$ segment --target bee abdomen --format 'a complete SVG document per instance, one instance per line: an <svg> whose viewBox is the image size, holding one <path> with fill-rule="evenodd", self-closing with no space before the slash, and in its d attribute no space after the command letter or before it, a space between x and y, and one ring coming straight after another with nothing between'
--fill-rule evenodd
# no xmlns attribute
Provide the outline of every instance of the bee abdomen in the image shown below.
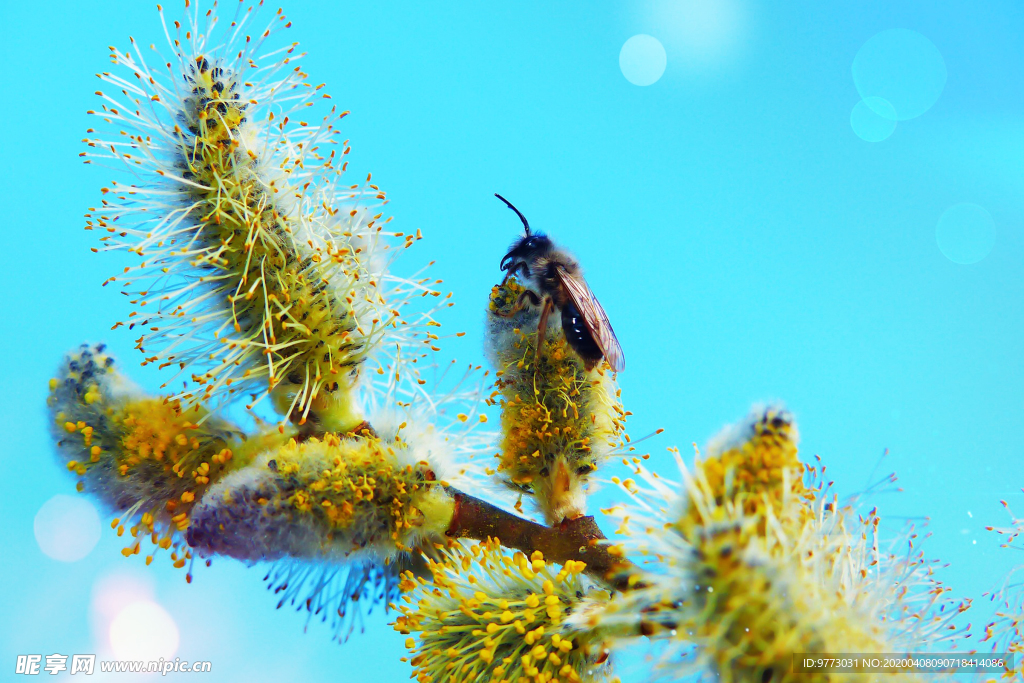
<svg viewBox="0 0 1024 683"><path fill-rule="evenodd" d="M602 359L603 355L602 351L595 341L588 328L583 316L571 300L565 303L561 310L562 327L567 341L581 358L587 361L596 362Z"/></svg>

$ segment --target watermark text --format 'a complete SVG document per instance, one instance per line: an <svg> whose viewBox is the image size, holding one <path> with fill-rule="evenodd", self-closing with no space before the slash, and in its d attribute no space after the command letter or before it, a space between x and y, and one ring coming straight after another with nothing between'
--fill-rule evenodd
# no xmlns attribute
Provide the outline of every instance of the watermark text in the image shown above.
<svg viewBox="0 0 1024 683"><path fill-rule="evenodd" d="M66 671L71 675L81 674L92 675L97 669L104 673L158 673L165 675L172 673L206 673L212 671L212 663L208 661L190 661L177 658L170 660L162 658L155 660L100 660L97 668L97 656L93 654L83 654L65 655L56 653L49 655L32 654L16 655L15 674L34 676L44 674L54 675Z"/></svg>

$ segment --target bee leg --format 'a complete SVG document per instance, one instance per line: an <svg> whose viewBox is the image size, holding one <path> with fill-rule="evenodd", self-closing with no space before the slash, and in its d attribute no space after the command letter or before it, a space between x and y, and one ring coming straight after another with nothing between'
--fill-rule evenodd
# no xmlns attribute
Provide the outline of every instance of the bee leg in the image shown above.
<svg viewBox="0 0 1024 683"><path fill-rule="evenodd" d="M534 364L535 369L539 365L541 349L545 339L548 316L554 307L554 303L550 297L545 297L543 306L538 324Z"/></svg>
<svg viewBox="0 0 1024 683"><path fill-rule="evenodd" d="M541 300L532 290L524 290L517 299L511 310L507 313L502 313L495 310L494 314L500 317L511 317L520 311L523 307L526 300L529 299L532 305L539 305Z"/></svg>
<svg viewBox="0 0 1024 683"><path fill-rule="evenodd" d="M524 262L520 262L508 268L506 274L501 283L501 286L504 286L509 278L516 274L517 270L522 270L525 276L529 277L530 273L529 266Z"/></svg>
<svg viewBox="0 0 1024 683"><path fill-rule="evenodd" d="M500 286L504 287L509 279L513 276L518 268L517 266L513 266L507 270L505 275L503 279L500 284Z"/></svg>

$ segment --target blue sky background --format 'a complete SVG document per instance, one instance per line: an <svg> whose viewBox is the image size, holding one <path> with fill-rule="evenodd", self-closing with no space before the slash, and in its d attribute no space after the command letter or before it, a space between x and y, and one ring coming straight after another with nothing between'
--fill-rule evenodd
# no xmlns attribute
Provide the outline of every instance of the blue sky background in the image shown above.
<svg viewBox="0 0 1024 683"><path fill-rule="evenodd" d="M345 109L353 183L368 170L388 193L397 229L421 229L429 237L408 254L407 268L432 259L457 300L444 323L469 334L451 348L461 361L482 362L481 308L519 223L491 194L500 192L580 257L625 349L629 366L619 380L635 436L663 426L668 432L652 444L654 468L670 471L664 446L700 444L759 400L783 398L799 418L805 457L820 453L843 494L863 489L884 448L905 492L876 498L886 516L931 517L927 554L951 564L941 575L959 596L979 598L1021 560L983 527L1008 522L1000 498L1024 511L1021 432L1024 425L1024 120L1023 10L1013 1L762 3L739 0L617 3L287 3L295 39L310 53L305 67ZM345 647L330 642L328 629L275 609L257 570L224 559L198 571L192 586L162 561L144 569L138 556L125 561L106 522L97 549L75 564L52 560L41 552L32 531L35 514L54 493L74 493L74 481L53 457L44 419L46 383L64 352L84 340L106 341L124 361L136 360L130 333L109 329L128 310L121 296L99 284L122 265L120 255L92 255L82 216L110 174L81 164L77 157L109 46L164 40L152 3L102 2L8 3L0 85L8 127L0 151L5 249L0 250L5 333L0 340L0 414L6 415L2 452L0 605L0 672L14 666L15 655L96 652L90 607L95 585L114 571L148 586L181 628L181 658L214 660L214 680L365 680L407 680L401 639L379 618ZM929 39L941 55L948 77L935 104L879 142L865 142L851 128L851 112L861 99L851 72L856 54L875 34L893 28L910 29ZM961 202L982 206L995 224L993 247L977 264L956 264L939 249L935 230L944 211ZM619 49L635 34L653 35L664 45L668 67L653 86L633 86L619 69ZM878 62L899 82L899 50ZM148 367L135 375L153 388L158 377ZM976 626L988 617L979 599Z"/></svg>

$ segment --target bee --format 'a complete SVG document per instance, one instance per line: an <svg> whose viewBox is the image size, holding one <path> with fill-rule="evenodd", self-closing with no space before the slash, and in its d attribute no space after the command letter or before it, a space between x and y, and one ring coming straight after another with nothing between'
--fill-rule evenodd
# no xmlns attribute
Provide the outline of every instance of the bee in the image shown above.
<svg viewBox="0 0 1024 683"><path fill-rule="evenodd" d="M515 242L500 262L500 269L506 273L502 285L511 277L521 274L523 283L527 286L513 308L513 313L527 303L541 307L538 329L536 353L538 359L546 330L549 315L556 309L560 312L563 332L568 343L582 359L587 370L592 369L604 358L614 372L621 372L625 366L624 355L607 315L583 277L582 270L575 258L559 248L545 234L532 231L527 220L520 211L501 195L494 195L518 215L524 227L525 235Z"/></svg>

